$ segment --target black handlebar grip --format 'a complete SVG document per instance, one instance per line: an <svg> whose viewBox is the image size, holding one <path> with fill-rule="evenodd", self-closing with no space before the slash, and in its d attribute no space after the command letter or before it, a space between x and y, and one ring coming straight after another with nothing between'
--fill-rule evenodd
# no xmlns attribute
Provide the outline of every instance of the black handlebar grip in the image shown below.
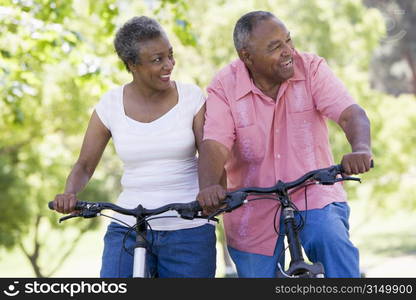
<svg viewBox="0 0 416 300"><path fill-rule="evenodd" d="M81 201L77 201L74 208L75 210L79 210L83 209L86 203L86 202ZM56 210L54 208L53 201L50 201L48 204L48 208L52 210Z"/></svg>
<svg viewBox="0 0 416 300"><path fill-rule="evenodd" d="M339 164L338 167L339 167L339 171L340 173L344 173L344 170L342 164ZM374 168L374 163L373 159L371 159L370 164L370 168Z"/></svg>
<svg viewBox="0 0 416 300"><path fill-rule="evenodd" d="M199 202L198 201L195 201L191 202L191 210L196 211L201 211L203 210Z"/></svg>

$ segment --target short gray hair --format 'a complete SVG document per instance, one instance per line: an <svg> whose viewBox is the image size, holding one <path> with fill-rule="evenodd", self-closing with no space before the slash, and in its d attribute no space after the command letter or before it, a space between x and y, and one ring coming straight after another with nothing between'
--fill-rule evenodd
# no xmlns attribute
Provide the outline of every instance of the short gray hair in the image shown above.
<svg viewBox="0 0 416 300"><path fill-rule="evenodd" d="M139 55L141 43L150 40L157 38L165 34L163 29L157 21L151 18L144 16L134 17L126 22L117 32L114 41L114 46L118 56L123 62L130 73L129 63L137 64L140 63L140 59Z"/></svg>
<svg viewBox="0 0 416 300"><path fill-rule="evenodd" d="M264 11L254 11L246 14L241 17L237 22L234 29L233 36L234 44L237 51L239 51L247 46L248 41L251 33L254 28L260 21L265 20L272 18L276 18L272 13Z"/></svg>

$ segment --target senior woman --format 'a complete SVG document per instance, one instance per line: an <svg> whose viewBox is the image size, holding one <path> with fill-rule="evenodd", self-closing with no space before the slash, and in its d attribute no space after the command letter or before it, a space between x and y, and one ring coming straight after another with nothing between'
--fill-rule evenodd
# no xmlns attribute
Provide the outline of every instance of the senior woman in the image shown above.
<svg viewBox="0 0 416 300"><path fill-rule="evenodd" d="M132 81L110 90L102 96L91 116L78 159L68 177L64 193L56 196L54 202L55 209L62 213L68 213L74 210L76 195L86 186L94 171L110 138L112 138L117 153L123 163L122 191L117 200L118 205L131 209L141 203L145 208L155 208L169 203L188 202L195 200L198 192L197 160L196 153L202 140L205 106L205 98L202 91L196 85L180 83L171 79L175 61L173 55L173 49L165 32L155 20L145 16L132 18L119 29L115 37L114 44L116 52L132 76ZM216 265L216 248L215 226L202 219L189 220L167 217L149 221L153 232L147 234L152 246L146 257L146 261L150 274L155 277L214 277ZM135 233L130 231L127 225L134 226L135 218L115 213L114 217L121 221L114 221L109 224L104 239L104 247L102 259L101 277L132 277L133 257L123 248L123 239L128 232L127 248L133 248L135 241ZM171 215L177 213L171 212L164 215Z"/></svg>

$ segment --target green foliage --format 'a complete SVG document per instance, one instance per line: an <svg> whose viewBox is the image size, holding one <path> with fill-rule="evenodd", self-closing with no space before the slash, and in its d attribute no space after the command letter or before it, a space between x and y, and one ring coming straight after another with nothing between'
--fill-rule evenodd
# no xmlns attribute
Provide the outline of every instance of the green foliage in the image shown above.
<svg viewBox="0 0 416 300"><path fill-rule="evenodd" d="M182 44L186 46L196 46L196 37L193 33L192 24L188 20L187 11L189 10L189 6L186 1L172 0L166 1L161 1L159 6L154 12L157 18L164 24L163 20L165 17L168 24L169 22L172 26L172 30L179 39ZM170 12L168 16L166 16L166 11Z"/></svg>
<svg viewBox="0 0 416 300"><path fill-rule="evenodd" d="M193 82L205 88L219 68L236 58L232 37L233 26L241 15L252 10L267 10L272 12L286 24L298 49L323 56L360 104L366 109L372 122L373 147L376 169L363 176L364 183L359 186L348 184L349 197L354 200L371 201L375 207L390 209L396 206L416 210L411 191L416 172L415 167L415 98L408 94L396 99L369 88L368 70L372 55L384 33L383 19L377 10L365 8L359 0L334 1L330 0L292 1L249 0L245 1L231 0L194 1L174 0L151 1L101 0L40 0L36 1L14 0L0 0L0 130L0 208L2 215L0 222L0 247L13 248L25 237L32 237L37 218L41 216L56 230L65 230L65 225L55 225L58 216L47 209L47 202L63 189L67 175L79 152L83 134L94 105L106 90L129 80L130 76L116 56L112 44L115 30L132 16L145 14L158 19L167 31L173 45L177 63L173 74L177 80ZM114 201L119 191L120 166L112 147L108 147L92 181L82 195L83 200ZM331 141L336 161L340 161L342 155L350 150L344 135L338 127L331 123ZM87 221L81 220L66 226L81 230Z"/></svg>
<svg viewBox="0 0 416 300"><path fill-rule="evenodd" d="M414 129L416 122L416 104L415 97L410 95L403 95L397 98L390 97L380 93L378 99L377 107L372 107L369 113L373 120L374 127L378 129L373 131L374 141L374 155L379 167L375 169L371 179L371 183L374 190L373 195L373 201L375 201L378 207L382 207L389 211L393 211L406 209L415 210L416 206L414 199L413 193L416 176L416 151L415 147L416 141L416 133Z"/></svg>
<svg viewBox="0 0 416 300"><path fill-rule="evenodd" d="M0 189L1 193L0 198L0 210L2 213L2 222L0 222L0 244L7 248L11 249L21 237L20 235L25 233L26 227L24 220L27 220L30 214L30 210L25 205L27 195L29 191L29 186L23 181L19 179L19 170L15 169L11 167L13 158L11 154L10 156L0 155Z"/></svg>
<svg viewBox="0 0 416 300"><path fill-rule="evenodd" d="M112 20L119 12L111 6L114 1L91 2L81 1L13 1L0 5L0 84L0 129L2 133L0 137L0 208L2 212L0 223L0 245L9 249L17 245L26 249L34 248L23 242L25 237L37 238L36 243L44 242L37 234L40 224L37 220L47 218L51 225L56 224L58 216L47 209L47 202L53 200L55 194L63 191L66 177L78 153L92 107L114 79L110 77L98 80L102 72L100 65L103 55L113 55L106 48L98 46L114 34L115 24ZM88 200L110 201L114 199L116 192L113 186L101 179L96 179L84 192ZM78 16L84 12L84 6L89 5L97 13L96 18L79 19ZM97 28L97 36L87 28ZM36 250L26 252L36 258ZM104 160L111 154L111 148L105 155ZM79 224L74 227L81 229L83 225ZM66 227L60 226L60 231ZM114 177L120 176L115 172Z"/></svg>

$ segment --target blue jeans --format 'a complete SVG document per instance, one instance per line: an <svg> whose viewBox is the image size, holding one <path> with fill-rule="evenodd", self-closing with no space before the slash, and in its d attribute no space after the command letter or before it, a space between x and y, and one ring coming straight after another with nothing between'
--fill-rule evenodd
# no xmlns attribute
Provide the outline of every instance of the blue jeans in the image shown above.
<svg viewBox="0 0 416 300"><path fill-rule="evenodd" d="M359 262L359 254L358 250L352 243L349 238L349 226L348 221L350 208L346 202L334 202L321 209L316 209L300 212L304 220L306 212L306 223L303 228L299 233L301 243L309 260L313 262L319 261L324 265L325 273L325 277L342 278L349 278L360 277ZM283 269L284 265L284 256L280 256L283 250L285 226L282 219L280 221L280 233L273 256L262 255L240 251L228 246L229 253L236 266L239 277L257 277L270 278L276 276L277 266L278 259ZM299 214L295 214L297 225L300 219Z"/></svg>
<svg viewBox="0 0 416 300"><path fill-rule="evenodd" d="M146 260L148 270L152 277L179 278L207 278L215 276L216 264L216 243L215 226L206 224L195 228L167 231L147 231L147 239L152 246L151 251L147 251ZM104 239L104 246L100 276L116 278L121 277L132 277L133 267L133 256L132 256L136 235L135 231L129 233L125 242L126 251L123 246L123 240L129 228L113 222L108 227Z"/></svg>

